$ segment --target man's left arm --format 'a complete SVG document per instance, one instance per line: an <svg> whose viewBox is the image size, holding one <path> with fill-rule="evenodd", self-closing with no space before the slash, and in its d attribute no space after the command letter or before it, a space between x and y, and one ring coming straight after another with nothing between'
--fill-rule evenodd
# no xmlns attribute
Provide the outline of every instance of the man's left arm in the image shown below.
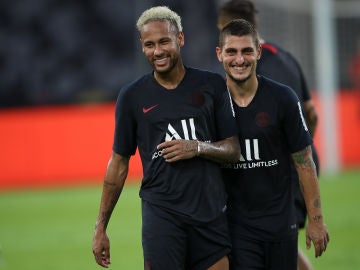
<svg viewBox="0 0 360 270"><path fill-rule="evenodd" d="M311 248L311 243L312 241L315 249L315 257L321 256L326 249L329 240L329 234L326 225L325 225L321 207L320 192L316 170L316 168L312 156L311 146L308 146L304 149L292 154L292 158L296 167L299 178L300 186L306 205L308 216L308 222L306 230L306 241L307 249Z"/></svg>

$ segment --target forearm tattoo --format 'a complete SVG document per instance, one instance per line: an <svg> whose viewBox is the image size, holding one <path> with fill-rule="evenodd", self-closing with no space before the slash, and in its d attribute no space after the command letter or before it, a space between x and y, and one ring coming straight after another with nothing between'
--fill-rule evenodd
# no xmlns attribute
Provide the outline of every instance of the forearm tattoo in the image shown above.
<svg viewBox="0 0 360 270"><path fill-rule="evenodd" d="M106 228L109 221L113 210L117 202L122 190L122 188L118 189L108 191L108 196L110 197L110 201L108 207L106 208L110 209L101 213L101 219L100 221ZM104 181L104 185L109 186L116 186L116 184L111 182Z"/></svg>
<svg viewBox="0 0 360 270"><path fill-rule="evenodd" d="M196 156L197 154L198 156L198 146L199 142L195 140L189 140L188 142L187 140L184 148L185 153L186 152L194 152Z"/></svg>
<svg viewBox="0 0 360 270"><path fill-rule="evenodd" d="M317 208L321 208L321 203L320 198L317 198L314 202L314 207Z"/></svg>
<svg viewBox="0 0 360 270"><path fill-rule="evenodd" d="M313 216L313 221L318 222L322 219L322 215L317 215Z"/></svg>
<svg viewBox="0 0 360 270"><path fill-rule="evenodd" d="M107 227L107 225L109 221L112 211L106 211L107 212L103 212L101 215L101 219L100 221L102 225L103 223L104 227ZM98 225L99 224L96 224L96 228Z"/></svg>

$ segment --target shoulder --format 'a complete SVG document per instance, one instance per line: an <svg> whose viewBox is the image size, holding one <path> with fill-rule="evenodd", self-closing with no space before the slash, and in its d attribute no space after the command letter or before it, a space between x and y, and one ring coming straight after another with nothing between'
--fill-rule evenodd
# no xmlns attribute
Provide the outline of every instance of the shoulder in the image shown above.
<svg viewBox="0 0 360 270"><path fill-rule="evenodd" d="M128 83L123 86L120 90L119 92L119 96L128 96L133 94L135 95L137 91L140 91L144 86L145 84L148 88L150 79L151 81L152 75L151 73L148 73L136 80Z"/></svg>
<svg viewBox="0 0 360 270"><path fill-rule="evenodd" d="M215 92L227 90L225 78L219 74L211 71L193 68L187 68L188 75L187 76L188 83L191 83L191 85L197 85L207 89L213 89Z"/></svg>
<svg viewBox="0 0 360 270"><path fill-rule="evenodd" d="M299 64L297 60L294 55L287 50L285 49L281 46L277 44L270 42L266 42L262 43L263 56L265 57L268 56L275 56L279 58L281 58L285 61L288 61L297 66L299 66Z"/></svg>
<svg viewBox="0 0 360 270"><path fill-rule="evenodd" d="M265 89L269 94L269 95L274 97L285 102L289 100L297 101L298 99L296 95L293 90L287 85L286 85L262 75L258 75L259 83L261 88Z"/></svg>
<svg viewBox="0 0 360 270"><path fill-rule="evenodd" d="M219 74L208 70L194 68L188 67L186 69L190 76L194 76L201 77L207 80L210 79L224 81L226 80Z"/></svg>
<svg viewBox="0 0 360 270"><path fill-rule="evenodd" d="M261 44L262 46L263 51L268 52L274 55L290 55L288 56L293 57L290 52L289 52L286 50L281 46L275 43L266 41Z"/></svg>

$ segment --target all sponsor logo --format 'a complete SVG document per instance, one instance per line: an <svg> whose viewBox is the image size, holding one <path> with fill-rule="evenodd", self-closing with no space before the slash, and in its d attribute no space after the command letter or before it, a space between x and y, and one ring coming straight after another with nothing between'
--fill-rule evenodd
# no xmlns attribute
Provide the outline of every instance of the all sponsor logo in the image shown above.
<svg viewBox="0 0 360 270"><path fill-rule="evenodd" d="M277 159L271 160L262 160L260 153L259 144L259 143L258 139L245 139L244 146L245 144L245 149L241 149L242 152L239 159L239 162L231 164L225 164L221 167L223 168L234 169L252 169L266 167L270 167L278 165L278 161Z"/></svg>

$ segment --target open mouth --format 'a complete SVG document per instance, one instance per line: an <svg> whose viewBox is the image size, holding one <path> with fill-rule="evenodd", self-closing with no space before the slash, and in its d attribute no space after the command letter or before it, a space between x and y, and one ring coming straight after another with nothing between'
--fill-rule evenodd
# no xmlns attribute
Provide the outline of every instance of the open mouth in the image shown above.
<svg viewBox="0 0 360 270"><path fill-rule="evenodd" d="M231 68L235 70L240 72L245 71L248 67L248 65L244 65L240 66L232 66Z"/></svg>
<svg viewBox="0 0 360 270"><path fill-rule="evenodd" d="M162 65L166 63L168 58L169 57L165 57L160 59L155 59L154 63L157 65Z"/></svg>

